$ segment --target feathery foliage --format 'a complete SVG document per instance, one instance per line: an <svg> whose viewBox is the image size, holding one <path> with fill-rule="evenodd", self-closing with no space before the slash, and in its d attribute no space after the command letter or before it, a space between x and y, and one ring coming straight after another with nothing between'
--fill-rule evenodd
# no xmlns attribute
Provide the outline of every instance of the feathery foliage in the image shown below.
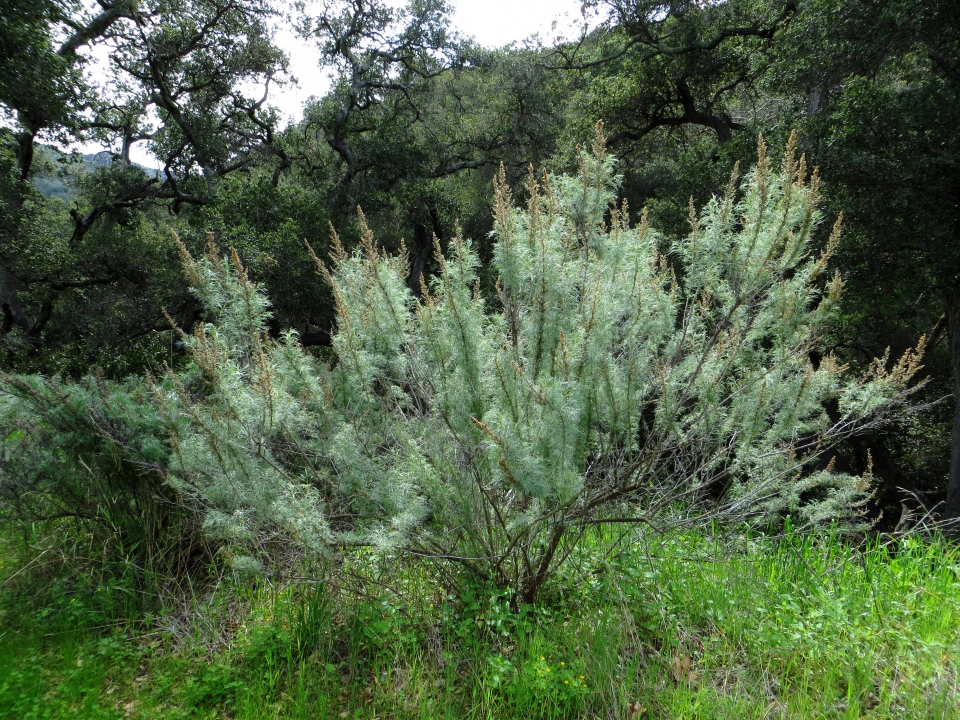
<svg viewBox="0 0 960 720"><path fill-rule="evenodd" d="M517 209L502 178L497 182L495 267L500 279L500 312L492 312L476 290L478 260L469 241L458 236L445 254L435 247L440 272L417 302L406 286L406 258L385 256L364 224L362 248L348 256L334 237L333 269L317 260L320 272L332 286L337 305L336 364L326 368L304 354L292 334L277 344L266 337L267 302L247 278L238 260L184 259L195 289L217 321L187 338L197 370L187 378L170 375L154 388L176 440L170 472L175 486L207 507L206 528L246 547L248 562L265 550L263 529L290 535L309 550L347 541L453 562L475 578L512 590L529 602L589 524L626 521L660 523L772 517L792 512L810 523L857 519L857 508L870 493L870 479L838 474L819 457L830 444L903 405L923 348L904 357L890 372L881 361L864 377L850 377L830 356L814 364L810 357L842 291L842 280L822 278L831 249L814 258L807 244L817 222L817 182L790 146L779 173L771 170L761 142L760 164L741 183L733 176L725 194L691 217L691 234L669 250L644 220L630 228L627 208L613 206L618 181L600 127L591 152L581 151L579 177L530 177L527 208Z"/></svg>
<svg viewBox="0 0 960 720"><path fill-rule="evenodd" d="M841 295L842 281L823 274L840 228L823 254L812 256L808 240L818 222L818 183L789 145L780 171L772 171L761 140L759 165L741 182L733 176L725 193L691 216L688 238L668 248L645 218L631 228L628 207L614 205L618 182L600 125L591 151L580 151L578 177L529 177L527 208L516 208L502 175L497 181L494 209L500 308L489 308L476 287L479 261L469 241L457 235L444 255L436 241L439 273L416 301L406 285L407 258L384 255L363 220L361 249L348 255L333 237L332 270L314 257L337 302L336 363L325 367L303 352L292 332L276 343L266 334L269 302L248 277L237 255L221 260L212 244L206 258L195 260L180 246L186 272L211 321L182 338L194 358L190 370L151 379L153 403L165 435L167 485L203 511L205 531L227 543L237 566L259 567L277 540L290 539L309 553L346 542L431 558L530 602L591 524L644 521L655 525L775 518L790 512L807 523L858 522L858 510L871 491L869 478L840 474L822 457L831 444L905 406L908 382L918 369L923 344L888 371L882 358L863 377L853 377L832 358L813 354Z"/></svg>

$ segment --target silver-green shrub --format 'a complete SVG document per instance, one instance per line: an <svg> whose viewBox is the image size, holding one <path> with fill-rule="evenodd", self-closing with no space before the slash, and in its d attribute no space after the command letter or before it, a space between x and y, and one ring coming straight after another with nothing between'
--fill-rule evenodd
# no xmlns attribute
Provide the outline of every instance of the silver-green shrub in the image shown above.
<svg viewBox="0 0 960 720"><path fill-rule="evenodd" d="M74 383L55 378L0 374L0 528L15 525L28 537L44 527L58 529L78 553L110 563L119 561L143 578L142 570L163 574L185 566L192 551L200 550L190 542L196 538L196 515L183 506L166 480L167 449L165 441L165 422L152 405L149 389L141 379L115 384L93 376ZM87 532L73 532L79 526Z"/></svg>
<svg viewBox="0 0 960 720"><path fill-rule="evenodd" d="M839 474L823 461L826 448L903 406L922 351L909 353L890 370L880 361L863 377L854 377L829 355L814 363L810 358L842 295L842 281L823 272L839 236L839 223L824 253L813 253L810 236L819 223L817 183L789 147L780 171L771 170L761 141L759 166L692 217L690 235L670 247L645 221L631 227L627 207L614 205L619 180L599 129L591 151L581 152L578 177L530 177L526 208L515 207L502 175L497 181L494 206L499 299L491 303L478 292L478 258L469 241L459 236L437 258L440 270L417 301L405 285L406 259L381 253L365 225L361 250L346 255L335 240L332 268L317 263L337 302L336 361L329 368L303 353L293 333L276 343L266 337L267 303L237 261L184 258L188 274L215 321L185 338L196 361L192 375L161 378L153 386L173 443L170 483L206 508L206 529L244 549L247 564L279 539L292 539L312 552L343 543L361 543L451 563L530 602L589 524L768 519L790 512L808 523L857 520L857 509L870 491L869 479Z"/></svg>

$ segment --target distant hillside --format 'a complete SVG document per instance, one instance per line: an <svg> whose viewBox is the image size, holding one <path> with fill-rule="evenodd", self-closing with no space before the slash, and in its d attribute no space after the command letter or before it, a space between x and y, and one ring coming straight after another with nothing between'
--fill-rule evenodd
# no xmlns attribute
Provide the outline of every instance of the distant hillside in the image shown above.
<svg viewBox="0 0 960 720"><path fill-rule="evenodd" d="M71 156L51 146L39 145L36 149L35 167L33 179L34 186L47 198L56 198L68 203L72 202L76 196L76 188L74 178L98 166L109 166L112 162L112 157L109 152L88 153L81 156ZM152 169L133 163L148 173L156 172ZM79 157L81 160L73 161L71 157Z"/></svg>

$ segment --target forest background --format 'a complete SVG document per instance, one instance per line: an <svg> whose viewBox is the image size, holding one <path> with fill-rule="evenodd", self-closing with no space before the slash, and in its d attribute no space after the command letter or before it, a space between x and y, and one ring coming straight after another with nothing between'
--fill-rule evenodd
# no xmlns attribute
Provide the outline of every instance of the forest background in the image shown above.
<svg viewBox="0 0 960 720"><path fill-rule="evenodd" d="M0 0L0 371L12 395L33 400L41 425L73 403L108 398L107 385L186 372L197 356L190 339L213 319L209 299L191 290L190 259L233 249L239 271L271 299L263 331L276 342L295 330L300 348L321 362L335 358L338 314L337 286L318 277L316 259L349 255L372 235L378 252L406 256L403 283L412 298L426 303L447 266L435 249L468 237L477 262L476 293L494 308L504 300L495 266L493 180L520 198L531 194L530 168L560 175L583 171L582 151L602 119L607 150L617 158L618 194L661 235L664 250L688 235L700 209L724 193L733 172L762 164L757 141L761 135L775 158L789 146L819 170L823 222L812 230L810 253L827 252L845 287L838 313L808 356L815 368L827 357L866 373L878 357L901 358L925 336L924 383L911 397L917 412L901 413L847 435L830 448L830 470L872 480L866 514L878 530L894 531L907 516L949 520L960 515L960 49L960 6L934 0L733 0L672 3L618 0L584 2L581 36L488 49L451 24L451 9L439 0L415 0L402 9L374 0L323 1L281 8L265 0L103 0L88 4L43 0ZM0 508L9 529L73 520L148 545L160 535L121 528L127 502L142 490L171 502L177 494L162 483L124 490L127 499L105 510L102 502L114 489L27 500L16 449L21 436L11 427L0 448ZM314 46L318 73L330 73L333 85L288 125L270 101L274 88L288 79L289 60L273 37L278 23ZM215 543L166 555L174 575L219 555ZM159 171L136 164L138 147L157 160ZM93 142L107 149L93 157L70 149ZM830 228L842 213L842 240L833 248ZM113 457L101 444L76 457ZM145 523L137 498L130 523ZM68 395L67 386L88 388L90 395ZM521 579L504 585L523 593Z"/></svg>

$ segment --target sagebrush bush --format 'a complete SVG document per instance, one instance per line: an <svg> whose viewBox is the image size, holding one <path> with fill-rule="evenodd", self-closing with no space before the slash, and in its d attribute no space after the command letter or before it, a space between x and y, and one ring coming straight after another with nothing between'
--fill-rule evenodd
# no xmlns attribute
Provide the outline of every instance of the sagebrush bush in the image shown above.
<svg viewBox="0 0 960 720"><path fill-rule="evenodd" d="M192 369L151 380L154 405L165 426L167 485L203 508L205 529L234 547L236 564L257 566L276 541L291 541L311 552L350 542L430 558L531 601L589 524L763 519L791 513L810 523L857 520L857 509L870 492L870 480L837 473L822 457L831 444L905 406L908 382L918 369L922 346L888 370L880 360L863 377L853 377L834 358L814 353L841 296L842 280L823 275L839 234L839 222L824 253L813 254L810 236L819 223L817 182L789 145L780 172L772 172L761 140L759 166L690 218L691 234L672 245L648 226L645 213L632 228L627 207L614 205L619 180L599 127L591 152L581 151L578 177L529 177L527 208L516 208L502 175L496 182L494 263L499 297L491 303L478 292L478 259L469 241L458 235L444 254L437 243L438 273L417 301L406 286L407 258L384 255L363 221L362 248L348 255L335 238L330 270L317 258L319 272L332 287L338 310L332 367L316 362L301 349L293 332L276 342L267 337L268 301L249 280L237 257L220 259L215 250L197 261L182 250L187 273L211 320L183 338L193 357Z"/></svg>
<svg viewBox="0 0 960 720"><path fill-rule="evenodd" d="M25 528L35 524L60 526L66 537L79 526L93 535L81 541L105 561L128 560L142 570L166 572L188 560L191 540L196 538L196 516L184 507L167 481L168 447L164 422L152 405L150 388L141 380L133 379L125 383L111 383L94 376L75 383L36 376L0 375L0 523L15 523Z"/></svg>

